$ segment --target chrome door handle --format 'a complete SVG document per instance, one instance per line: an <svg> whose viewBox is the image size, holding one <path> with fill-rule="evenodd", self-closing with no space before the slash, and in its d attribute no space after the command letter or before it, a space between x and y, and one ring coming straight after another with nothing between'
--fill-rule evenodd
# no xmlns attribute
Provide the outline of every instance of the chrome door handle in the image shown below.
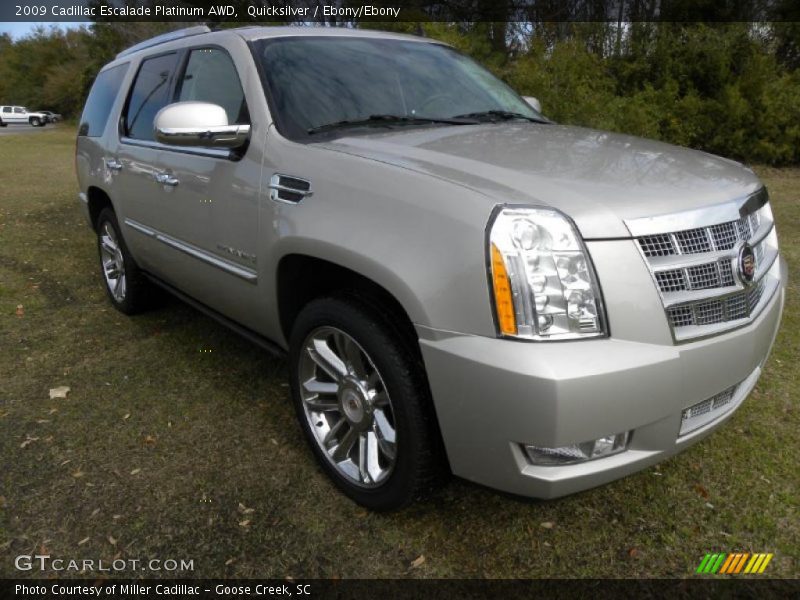
<svg viewBox="0 0 800 600"><path fill-rule="evenodd" d="M106 159L105 164L108 169L116 171L120 171L123 166L121 162L115 159Z"/></svg>
<svg viewBox="0 0 800 600"><path fill-rule="evenodd" d="M154 178L156 182L163 185L172 186L176 186L179 184L179 180L175 177L167 173L154 173Z"/></svg>

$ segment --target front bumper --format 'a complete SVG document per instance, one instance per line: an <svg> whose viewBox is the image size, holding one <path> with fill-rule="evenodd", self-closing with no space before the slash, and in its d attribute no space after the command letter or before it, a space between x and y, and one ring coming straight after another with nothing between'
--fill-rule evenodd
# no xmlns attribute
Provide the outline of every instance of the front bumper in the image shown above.
<svg viewBox="0 0 800 600"><path fill-rule="evenodd" d="M528 343L426 330L420 332L420 342L447 454L454 474L475 482L515 494L543 498L554 498L606 483L668 458L709 434L733 414L755 385L775 339L783 309L787 275L786 262L780 258L781 285L762 312L747 327L682 346L611 338L572 342ZM632 437L627 450L617 455L566 466L536 466L524 455L523 444L558 447L632 430ZM712 397L733 385L738 385L733 399L721 416L694 431L679 437L683 409Z"/></svg>

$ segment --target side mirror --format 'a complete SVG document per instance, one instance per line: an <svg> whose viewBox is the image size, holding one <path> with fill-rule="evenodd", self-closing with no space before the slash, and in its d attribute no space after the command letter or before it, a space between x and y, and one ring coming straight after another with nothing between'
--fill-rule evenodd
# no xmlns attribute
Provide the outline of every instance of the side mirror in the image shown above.
<svg viewBox="0 0 800 600"><path fill-rule="evenodd" d="M535 110L540 113L542 112L541 103L537 98L530 96L524 96L523 99Z"/></svg>
<svg viewBox="0 0 800 600"><path fill-rule="evenodd" d="M155 136L157 141L166 144L180 146L235 148L242 146L249 137L250 125L229 125L226 112L222 107L212 103L187 101L175 103L166 106L157 113L154 120Z"/></svg>

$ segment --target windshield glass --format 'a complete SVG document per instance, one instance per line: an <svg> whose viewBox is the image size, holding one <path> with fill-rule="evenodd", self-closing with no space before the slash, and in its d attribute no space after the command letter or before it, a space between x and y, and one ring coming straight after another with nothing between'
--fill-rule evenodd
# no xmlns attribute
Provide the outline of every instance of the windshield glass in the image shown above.
<svg viewBox="0 0 800 600"><path fill-rule="evenodd" d="M448 119L456 116L489 111L511 112L538 119L543 118L512 89L474 61L443 45L400 40L351 37L307 37L303 36L261 40L254 43L255 56L261 62L278 130L291 139L309 139L309 130L341 121L362 121L374 115L393 115L412 118Z"/></svg>

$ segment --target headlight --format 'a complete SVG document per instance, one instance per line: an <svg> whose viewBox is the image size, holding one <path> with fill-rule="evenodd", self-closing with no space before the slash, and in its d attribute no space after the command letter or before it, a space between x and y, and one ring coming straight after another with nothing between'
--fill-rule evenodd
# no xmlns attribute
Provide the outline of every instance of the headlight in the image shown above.
<svg viewBox="0 0 800 600"><path fill-rule="evenodd" d="M602 297L589 256L572 222L558 211L542 208L501 207L495 214L489 230L489 265L498 329L502 335L535 340L554 340L602 336L606 334Z"/></svg>

